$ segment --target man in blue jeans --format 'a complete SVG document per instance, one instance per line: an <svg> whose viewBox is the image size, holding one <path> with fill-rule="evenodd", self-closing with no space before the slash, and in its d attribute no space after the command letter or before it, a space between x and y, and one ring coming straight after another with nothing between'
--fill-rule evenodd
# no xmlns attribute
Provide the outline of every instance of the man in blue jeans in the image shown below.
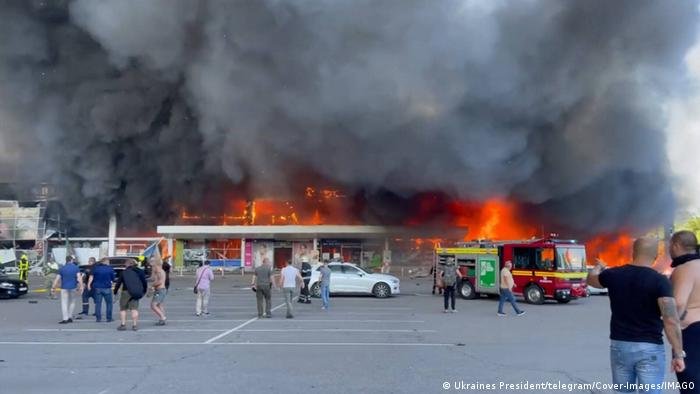
<svg viewBox="0 0 700 394"><path fill-rule="evenodd" d="M503 306L505 302L509 302L518 316L524 315L525 311L519 309L513 295L512 290L515 286L514 280L510 271L512 268L512 262L509 260L504 263L504 267L500 270L500 289L498 310L497 315L500 317L505 317L506 315L503 310Z"/></svg>
<svg viewBox="0 0 700 394"><path fill-rule="evenodd" d="M106 322L112 322L113 297L112 292L112 284L116 278L116 274L113 268L109 266L107 260L102 260L93 267L88 283L88 289L92 289L94 296L96 322L102 322L102 316L101 312L102 308L102 300L104 299L106 306Z"/></svg>
<svg viewBox="0 0 700 394"><path fill-rule="evenodd" d="M328 260L323 260L323 266L319 269L320 277L320 286L322 301L322 309L327 310L329 306L329 291L331 275L331 271L328 265Z"/></svg>
<svg viewBox="0 0 700 394"><path fill-rule="evenodd" d="M587 282L590 286L608 289L611 309L610 332L610 356L613 384L622 385L615 391L630 392L660 393L665 374L665 351L662 335L664 330L672 349L671 370L678 372L684 371L685 367L680 323L670 281L651 267L658 256L658 241L653 238L638 238L633 245L633 260L631 264L608 269L600 262L588 275Z"/></svg>

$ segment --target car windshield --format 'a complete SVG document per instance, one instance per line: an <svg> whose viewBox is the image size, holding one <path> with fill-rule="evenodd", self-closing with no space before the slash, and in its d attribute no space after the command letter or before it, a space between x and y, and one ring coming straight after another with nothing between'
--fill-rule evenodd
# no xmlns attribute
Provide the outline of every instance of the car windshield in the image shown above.
<svg viewBox="0 0 700 394"><path fill-rule="evenodd" d="M557 269L561 270L582 271L586 271L586 258L585 249L581 247L557 247Z"/></svg>

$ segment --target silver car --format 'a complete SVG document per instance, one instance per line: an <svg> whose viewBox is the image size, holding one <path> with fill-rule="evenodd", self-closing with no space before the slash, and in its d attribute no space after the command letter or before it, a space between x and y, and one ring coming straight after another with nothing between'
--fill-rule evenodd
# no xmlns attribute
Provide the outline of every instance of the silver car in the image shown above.
<svg viewBox="0 0 700 394"><path fill-rule="evenodd" d="M335 262L328 265L331 271L330 294L368 294L373 295L378 298L386 298L400 293L400 280L395 276L384 274L369 273L354 264ZM312 296L320 298L321 292L319 280L320 276L319 270L322 264L317 264L312 267L312 275L309 285Z"/></svg>

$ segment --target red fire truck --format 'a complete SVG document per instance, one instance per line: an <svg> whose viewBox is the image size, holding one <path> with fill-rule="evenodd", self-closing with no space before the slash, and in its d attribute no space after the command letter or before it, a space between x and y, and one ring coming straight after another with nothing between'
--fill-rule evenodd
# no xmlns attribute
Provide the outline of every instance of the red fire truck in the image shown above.
<svg viewBox="0 0 700 394"><path fill-rule="evenodd" d="M458 292L464 299L473 299L483 294L496 296L499 292L500 270L506 261L512 261L512 273L515 283L514 294L523 296L526 302L540 305L547 299L553 299L561 303L568 303L570 300L586 296L586 257L585 246L572 240L547 239L495 242L491 241L478 241L466 243L459 243L455 248L436 248L435 268L451 259L457 263L464 279L458 285Z"/></svg>

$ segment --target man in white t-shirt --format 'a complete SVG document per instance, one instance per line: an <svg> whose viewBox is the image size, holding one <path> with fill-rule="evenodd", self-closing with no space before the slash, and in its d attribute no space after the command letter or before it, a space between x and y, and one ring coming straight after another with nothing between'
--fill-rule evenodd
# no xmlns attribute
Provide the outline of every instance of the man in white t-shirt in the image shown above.
<svg viewBox="0 0 700 394"><path fill-rule="evenodd" d="M279 284L283 291L287 312L286 318L293 318L292 301L295 292L298 288L298 285L303 283L303 279L299 270L292 265L292 261L289 260L286 267L281 270L280 281L281 283Z"/></svg>

